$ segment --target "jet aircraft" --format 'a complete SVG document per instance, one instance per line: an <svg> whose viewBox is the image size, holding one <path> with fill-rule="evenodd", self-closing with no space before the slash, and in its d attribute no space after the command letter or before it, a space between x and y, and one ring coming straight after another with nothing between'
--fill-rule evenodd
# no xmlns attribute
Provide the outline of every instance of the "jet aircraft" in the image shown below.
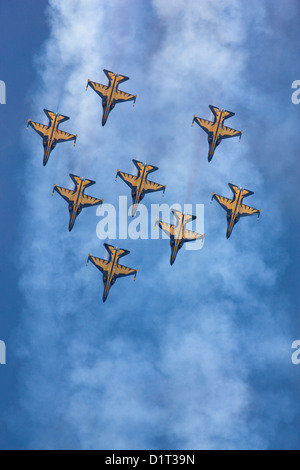
<svg viewBox="0 0 300 470"><path fill-rule="evenodd" d="M134 275L134 279L135 281L138 270L132 269L119 264L119 259L124 256L128 255L130 251L118 248L108 244L104 243L105 248L109 254L109 260L100 259L92 256L89 253L87 263L87 265L90 260L103 274L103 282L104 286L103 295L103 302L105 302L108 296L110 289L115 283L117 279L125 276Z"/></svg>
<svg viewBox="0 0 300 470"><path fill-rule="evenodd" d="M116 180L118 176L131 188L132 202L133 200L132 209L132 216L135 216L138 205L144 198L145 194L158 191L163 191L163 195L164 195L166 187L165 185L161 185L148 180L148 175L153 172L158 170L158 167L146 164L133 159L132 161L138 170L138 175L136 176L122 172L117 169Z"/></svg>
<svg viewBox="0 0 300 470"><path fill-rule="evenodd" d="M69 230L70 233L75 223L77 216L81 213L82 209L92 206L102 205L103 201L90 196L84 194L86 188L95 184L95 182L91 180L85 179L75 175L71 174L68 176L70 176L75 185L74 191L67 189L54 185L53 195L55 191L68 202L69 206L69 211L70 215L69 222Z"/></svg>
<svg viewBox="0 0 300 470"><path fill-rule="evenodd" d="M238 131L234 129L224 126L224 121L229 118L235 115L235 113L218 108L211 105L209 106L215 117L214 122L209 121L198 117L194 116L192 126L196 122L208 135L209 149L208 156L208 160L210 163L213 157L216 147L220 144L221 140L237 136L241 138L243 131Z"/></svg>
<svg viewBox="0 0 300 470"><path fill-rule="evenodd" d="M234 195L232 200L218 195L214 193L212 197L211 202L215 199L223 208L227 213L227 220L228 224L226 236L228 240L231 235L232 231L234 227L241 217L251 216L257 214L259 219L261 211L245 205L243 203L243 199L254 194L254 192L240 188L230 183L229 182L229 186Z"/></svg>
<svg viewBox="0 0 300 470"><path fill-rule="evenodd" d="M103 127L106 123L109 115L111 111L117 103L128 101L133 101L134 106L137 96L138 95L132 95L119 90L118 88L120 84L130 79L129 77L123 76L104 69L103 70L109 81L108 86L101 84L88 80L86 88L86 91L89 85L102 99L103 114L102 121L102 125Z"/></svg>
<svg viewBox="0 0 300 470"><path fill-rule="evenodd" d="M194 241L200 239L204 242L205 234L199 234L195 232L188 230L185 227L188 222L191 222L196 219L196 216L186 214L172 208L172 212L176 218L176 225L174 225L157 220L156 223L170 238L171 252L170 264L173 265L175 261L178 252L182 247L184 243Z"/></svg>
<svg viewBox="0 0 300 470"><path fill-rule="evenodd" d="M70 119L69 117L44 109L44 111L49 120L49 125L44 125L28 119L27 130L29 125L43 138L44 155L43 158L43 165L46 166L50 156L50 154L55 147L57 143L68 141L74 141L74 147L78 136L59 130L58 128L60 124Z"/></svg>

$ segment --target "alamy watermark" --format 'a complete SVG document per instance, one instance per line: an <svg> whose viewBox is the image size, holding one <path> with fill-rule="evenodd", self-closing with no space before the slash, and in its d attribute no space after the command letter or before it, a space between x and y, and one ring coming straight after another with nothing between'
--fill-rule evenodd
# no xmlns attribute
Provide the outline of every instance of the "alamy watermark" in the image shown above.
<svg viewBox="0 0 300 470"><path fill-rule="evenodd" d="M0 341L0 365L6 365L6 346L4 341Z"/></svg>
<svg viewBox="0 0 300 470"><path fill-rule="evenodd" d="M300 104L300 80L295 80L292 84L292 89L294 89L295 90L292 95L291 99L293 104L298 105Z"/></svg>
<svg viewBox="0 0 300 470"><path fill-rule="evenodd" d="M0 104L5 105L6 103L6 85L4 81L0 80Z"/></svg>
<svg viewBox="0 0 300 470"><path fill-rule="evenodd" d="M186 230L192 231L204 235L204 204L186 204L183 206L174 203L171 207L167 204L151 204L150 209L143 204L139 203L135 216L132 218L132 206L128 201L127 196L119 196L118 208L111 204L104 203L101 207L99 206L96 213L101 219L97 225L96 231L97 237L101 240L124 240L128 239L135 240L141 239L146 240L150 240L169 239L169 236L160 229L156 223L159 220L168 224L176 225L179 223L176 216L172 210L189 215L197 216L195 220L191 221L186 224ZM193 242L184 244L187 250L200 250L203 246L203 241L199 239Z"/></svg>
<svg viewBox="0 0 300 470"><path fill-rule="evenodd" d="M293 342L292 346L292 350L294 350L294 351L291 358L293 364L296 365L300 365L300 340L297 340Z"/></svg>

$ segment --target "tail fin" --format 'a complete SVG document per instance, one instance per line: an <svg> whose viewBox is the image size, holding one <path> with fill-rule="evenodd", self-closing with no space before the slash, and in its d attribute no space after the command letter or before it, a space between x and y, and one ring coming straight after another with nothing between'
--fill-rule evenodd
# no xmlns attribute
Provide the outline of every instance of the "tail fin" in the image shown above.
<svg viewBox="0 0 300 470"><path fill-rule="evenodd" d="M144 169L145 166L146 165L141 162L134 159L132 161L137 169L138 169L139 173Z"/></svg>
<svg viewBox="0 0 300 470"><path fill-rule="evenodd" d="M230 183L228 184L230 188L234 195L236 195L239 190L239 187Z"/></svg>
<svg viewBox="0 0 300 470"><path fill-rule="evenodd" d="M193 221L197 219L197 216L194 215L184 214L184 221L186 225L189 222Z"/></svg>

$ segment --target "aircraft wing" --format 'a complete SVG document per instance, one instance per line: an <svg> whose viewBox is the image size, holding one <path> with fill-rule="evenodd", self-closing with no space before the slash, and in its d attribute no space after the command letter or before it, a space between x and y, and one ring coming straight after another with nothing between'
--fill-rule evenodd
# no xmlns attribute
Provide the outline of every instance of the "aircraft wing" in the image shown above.
<svg viewBox="0 0 300 470"><path fill-rule="evenodd" d="M170 237L174 237L174 225L166 223L161 221L157 221L157 223L162 230Z"/></svg>
<svg viewBox="0 0 300 470"><path fill-rule="evenodd" d="M90 255L88 257L88 261L90 261L103 273L107 273L109 270L109 261L97 258Z"/></svg>
<svg viewBox="0 0 300 470"><path fill-rule="evenodd" d="M220 136L224 139L239 136L241 137L242 135L242 131L240 131L224 126L220 129Z"/></svg>
<svg viewBox="0 0 300 470"><path fill-rule="evenodd" d="M193 241L200 239L204 239L205 235L201 234L185 229L184 232L184 239L186 242Z"/></svg>
<svg viewBox="0 0 300 470"><path fill-rule="evenodd" d="M54 186L54 190L52 191L55 191L64 199L69 203L70 203L74 202L75 198L75 194L74 191L64 188L58 186Z"/></svg>
<svg viewBox="0 0 300 470"><path fill-rule="evenodd" d="M137 271L137 270L132 269L118 264L114 269L114 275L118 278L127 276L131 275L135 275L136 277Z"/></svg>
<svg viewBox="0 0 300 470"><path fill-rule="evenodd" d="M73 135L63 131L59 130L58 129L55 133L54 137L57 143L65 142L66 141L70 141L74 140L74 144L75 144L77 137L77 135Z"/></svg>
<svg viewBox="0 0 300 470"><path fill-rule="evenodd" d="M134 103L135 103L137 96L132 95L121 91L120 90L116 90L114 97L115 102L118 103L128 101L134 101Z"/></svg>
<svg viewBox="0 0 300 470"><path fill-rule="evenodd" d="M241 207L239 213L241 217L251 216L256 214L260 215L261 211L245 205L241 205Z"/></svg>
<svg viewBox="0 0 300 470"><path fill-rule="evenodd" d="M103 203L103 199L101 200L98 199L90 196L84 195L82 195L80 203L82 208L85 208L102 204Z"/></svg>
<svg viewBox="0 0 300 470"><path fill-rule="evenodd" d="M163 190L161 191L165 192L166 186L152 182L147 180L144 185L144 189L146 193L154 192L159 191Z"/></svg>
<svg viewBox="0 0 300 470"><path fill-rule="evenodd" d="M233 201L224 197L214 194L213 197L226 211L228 211L232 210L232 207Z"/></svg>
<svg viewBox="0 0 300 470"><path fill-rule="evenodd" d="M137 183L138 179L136 176L122 172L118 171L117 174L131 189L137 186Z"/></svg>
<svg viewBox="0 0 300 470"><path fill-rule="evenodd" d="M89 80L87 86L89 86L102 98L108 97L110 93L109 87L106 86Z"/></svg>
<svg viewBox="0 0 300 470"><path fill-rule="evenodd" d="M213 133L214 129L214 123L210 121L201 118L195 117L194 118L193 122L195 122L208 134L209 134Z"/></svg>
<svg viewBox="0 0 300 470"><path fill-rule="evenodd" d="M45 125L43 125L39 123L29 120L28 123L41 137L45 137L49 136L49 127Z"/></svg>

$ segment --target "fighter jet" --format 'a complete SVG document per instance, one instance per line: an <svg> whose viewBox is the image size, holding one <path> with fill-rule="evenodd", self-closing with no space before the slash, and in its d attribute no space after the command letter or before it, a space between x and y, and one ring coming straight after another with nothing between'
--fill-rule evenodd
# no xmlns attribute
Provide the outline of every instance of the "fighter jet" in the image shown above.
<svg viewBox="0 0 300 470"><path fill-rule="evenodd" d="M148 180L148 175L153 172L158 170L158 167L146 164L133 159L132 161L138 170L138 175L136 176L129 174L121 172L117 169L116 180L118 176L132 189L131 193L133 202L132 207L132 216L135 216L138 205L144 198L145 194L158 191L163 191L163 195L164 195L166 187L165 185L161 185Z"/></svg>
<svg viewBox="0 0 300 470"><path fill-rule="evenodd" d="M66 116L60 115L51 111L44 109L44 111L50 121L48 126L29 120L28 119L27 130L29 125L43 138L44 155L43 160L43 165L46 166L50 156L50 154L55 147L57 143L74 140L74 147L78 136L71 134L65 132L58 129L58 126L62 123L70 119L70 118Z"/></svg>
<svg viewBox="0 0 300 470"><path fill-rule="evenodd" d="M196 216L186 214L172 208L172 212L177 220L175 225L170 224L157 220L155 225L157 225L170 237L171 253L170 264L173 265L175 261L178 252L182 247L184 243L201 239L203 243L204 241L205 234L202 235L192 231L186 229L185 227L187 223L192 221L196 219Z"/></svg>
<svg viewBox="0 0 300 470"><path fill-rule="evenodd" d="M138 270L131 269L122 265L118 264L120 258L129 254L130 252L126 250L115 247L104 243L106 249L110 256L108 261L94 257L89 254L88 256L87 265L90 260L103 274L103 282L104 286L103 297L103 302L105 302L108 296L111 286L113 286L117 279L125 276L134 275L134 279L135 281Z"/></svg>
<svg viewBox="0 0 300 470"><path fill-rule="evenodd" d="M92 206L102 205L103 201L84 194L86 188L95 184L95 182L91 180L81 178L78 176L71 174L69 175L73 181L75 185L74 191L67 189L54 185L53 194L55 191L68 202L69 206L70 219L69 220L69 231L71 232L77 217L81 212L83 208L86 208Z"/></svg>
<svg viewBox="0 0 300 470"><path fill-rule="evenodd" d="M241 138L243 131L238 131L225 126L224 125L224 121L229 118L235 115L235 113L218 108L210 105L209 106L215 117L214 122L213 122L194 116L192 126L196 122L208 135L209 148L208 157L208 161L211 162L216 148L220 143L222 139L225 139L237 136Z"/></svg>
<svg viewBox="0 0 300 470"><path fill-rule="evenodd" d="M134 106L137 96L138 95L133 95L123 92L118 89L118 85L130 79L129 77L123 76L104 69L103 70L109 81L108 87L107 86L88 80L86 88L86 91L89 85L102 99L103 112L102 123L103 127L106 123L110 112L115 106L115 104L127 101L133 101Z"/></svg>
<svg viewBox="0 0 300 470"><path fill-rule="evenodd" d="M234 227L241 217L244 217L253 215L258 214L258 221L260 216L261 211L250 207L243 204L243 199L254 194L254 192L242 189L230 183L229 182L229 186L232 191L234 195L233 199L231 200L213 193L211 204L214 198L227 212L227 216L228 226L226 236L228 240L231 235L232 231Z"/></svg>

